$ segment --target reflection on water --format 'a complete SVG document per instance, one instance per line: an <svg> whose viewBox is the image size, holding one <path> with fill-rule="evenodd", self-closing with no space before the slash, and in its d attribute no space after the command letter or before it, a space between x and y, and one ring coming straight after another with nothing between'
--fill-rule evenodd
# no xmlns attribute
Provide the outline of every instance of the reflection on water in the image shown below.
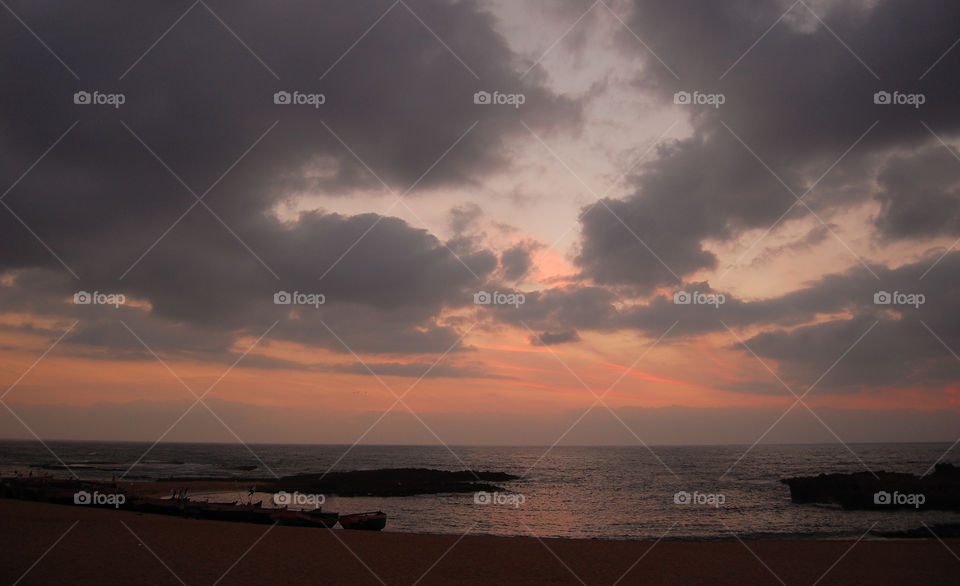
<svg viewBox="0 0 960 586"><path fill-rule="evenodd" d="M864 468L843 445L757 446L724 477L724 473L743 453L747 446L653 447L663 464L643 447L557 447L544 457L545 447L452 447L462 463L445 447L405 446L357 446L338 463L336 470L414 467L505 471L524 478L502 484L508 495L523 495L523 500L500 496L477 497L472 493L383 498L327 496L322 509L343 514L381 509L390 515L387 531L513 535L631 539L658 538L670 529L668 538L731 538L730 530L742 538L762 536L859 536L876 521L878 530L907 529L926 523L960 522L960 514L943 512L845 511L790 503L788 487L779 482L783 477L831 472L857 472ZM128 479L176 476L270 476L263 466L243 446L207 444L160 444L128 474ZM82 476L106 478L124 473L150 445L140 443L51 442L50 447ZM871 469L922 473L951 446L947 444L867 444L851 446ZM349 446L306 446L254 445L251 449L278 475L326 471ZM58 464L55 458L36 442L0 442L0 474L10 474L14 470L41 472L38 466ZM239 482L235 493L194 493L193 498L246 502L249 483ZM271 494L259 493L253 496L269 507ZM675 502L680 491L689 495L689 502ZM958 461L960 453L948 455L945 461Z"/></svg>

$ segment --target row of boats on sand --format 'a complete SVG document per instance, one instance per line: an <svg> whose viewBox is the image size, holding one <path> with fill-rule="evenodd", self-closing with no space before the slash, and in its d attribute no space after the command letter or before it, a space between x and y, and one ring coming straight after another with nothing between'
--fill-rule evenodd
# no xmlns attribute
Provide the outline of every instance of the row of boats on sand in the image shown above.
<svg viewBox="0 0 960 586"><path fill-rule="evenodd" d="M53 503L104 508L119 508L143 513L167 515L210 520L308 527L332 528L339 523L343 529L380 531L386 526L387 516L383 511L376 511L342 515L338 513L323 511L321 507L310 510L262 507L264 501L241 503L237 501L223 503L194 500L188 497L186 489L173 490L170 498L158 498L130 494L115 483L57 479L49 476L0 478L0 497Z"/></svg>

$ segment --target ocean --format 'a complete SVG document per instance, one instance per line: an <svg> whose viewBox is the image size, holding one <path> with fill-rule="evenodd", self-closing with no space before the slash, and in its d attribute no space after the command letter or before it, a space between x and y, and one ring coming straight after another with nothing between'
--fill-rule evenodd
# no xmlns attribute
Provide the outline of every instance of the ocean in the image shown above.
<svg viewBox="0 0 960 586"><path fill-rule="evenodd" d="M525 447L409 446L258 445L162 443L148 452L149 443L50 441L46 445L83 479L109 479L114 476L135 480L169 477L269 477L303 473L400 467L502 471L522 477L500 485L506 490L500 495L448 494L382 498L325 496L324 510L343 514L380 509L390 515L386 531L459 534L532 535L543 537L618 539L857 538L869 530L900 530L941 523L960 523L960 513L932 511L847 511L824 506L792 504L783 477L835 472L854 472L871 469L923 474L952 447L948 444L850 444L855 455L842 445L757 445L737 463L749 446L669 446L635 447ZM26 473L70 476L40 442L0 441L0 474ZM246 496L250 483L238 482L236 493L192 493L191 497L224 501ZM957 463L957 453L951 452L942 460Z"/></svg>

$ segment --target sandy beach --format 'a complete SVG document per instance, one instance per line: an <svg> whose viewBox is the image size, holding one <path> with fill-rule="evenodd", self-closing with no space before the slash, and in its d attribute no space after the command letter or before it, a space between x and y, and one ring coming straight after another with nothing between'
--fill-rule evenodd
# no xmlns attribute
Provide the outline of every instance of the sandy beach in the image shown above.
<svg viewBox="0 0 960 586"><path fill-rule="evenodd" d="M960 565L960 540L864 540L854 545L854 541L751 541L673 542L577 540L512 537L371 533L216 522L11 500L0 500L1 583L31 584L69 583L74 584L216 584L317 584L441 584L538 583L561 584L680 584L811 584L822 578L820 584L955 584Z"/></svg>

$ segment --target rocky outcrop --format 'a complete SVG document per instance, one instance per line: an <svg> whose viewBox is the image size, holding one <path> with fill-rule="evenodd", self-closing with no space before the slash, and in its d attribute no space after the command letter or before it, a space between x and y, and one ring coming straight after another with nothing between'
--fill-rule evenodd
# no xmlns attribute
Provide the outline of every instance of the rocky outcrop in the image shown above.
<svg viewBox="0 0 960 586"><path fill-rule="evenodd" d="M960 468L948 463L936 465L934 473L925 476L881 471L875 475L869 472L821 474L817 476L789 478L781 480L791 488L791 500L796 503L812 503L838 505L846 509L864 509L883 510L887 509L960 510Z"/></svg>

